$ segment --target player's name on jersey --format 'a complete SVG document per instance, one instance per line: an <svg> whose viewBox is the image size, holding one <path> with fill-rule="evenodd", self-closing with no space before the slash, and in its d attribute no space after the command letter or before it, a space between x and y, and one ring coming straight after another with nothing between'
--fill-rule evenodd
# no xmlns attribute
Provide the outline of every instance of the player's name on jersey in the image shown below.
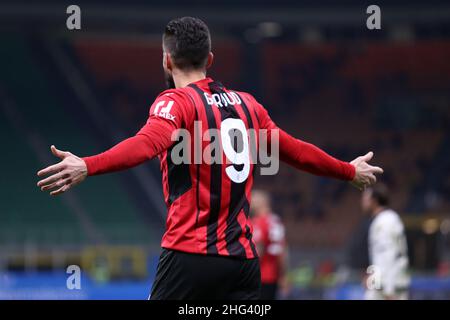
<svg viewBox="0 0 450 320"><path fill-rule="evenodd" d="M204 96L206 100L206 102L210 105L215 105L218 107L225 107L229 105L240 105L242 101L241 100L239 96L234 92L232 91L228 91L230 92L216 93L210 94L206 92L204 92Z"/></svg>

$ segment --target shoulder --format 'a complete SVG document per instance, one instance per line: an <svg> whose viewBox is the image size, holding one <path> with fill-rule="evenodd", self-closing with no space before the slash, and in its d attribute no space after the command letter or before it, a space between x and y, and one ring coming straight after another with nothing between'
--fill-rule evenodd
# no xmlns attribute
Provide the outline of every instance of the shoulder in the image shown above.
<svg viewBox="0 0 450 320"><path fill-rule="evenodd" d="M376 216L372 223L371 229L375 231L380 230L391 230L396 229L403 228L403 224L399 216L394 210L388 209L387 209Z"/></svg>
<svg viewBox="0 0 450 320"><path fill-rule="evenodd" d="M257 222L256 222L260 227L261 228L267 228L265 227L269 226L270 222L270 218L267 216L258 216L257 218L256 216Z"/></svg>
<svg viewBox="0 0 450 320"><path fill-rule="evenodd" d="M162 118L165 118L169 120L173 120L180 126L185 126L189 124L194 117L195 113L195 108L189 95L182 89L169 89L160 93L157 97L153 103L150 108L150 116Z"/></svg>
<svg viewBox="0 0 450 320"><path fill-rule="evenodd" d="M235 91L241 98L246 105L249 110L254 110L251 112L254 112L257 118L258 122L260 122L268 118L268 113L266 109L257 100L253 95L247 92L239 91Z"/></svg>
<svg viewBox="0 0 450 320"><path fill-rule="evenodd" d="M274 223L281 224L281 220L279 216L275 213L271 213L269 216L270 221Z"/></svg>
<svg viewBox="0 0 450 320"><path fill-rule="evenodd" d="M261 217L257 216L252 218L252 223L253 227L259 230L260 232L263 228L264 230L264 221Z"/></svg>
<svg viewBox="0 0 450 320"><path fill-rule="evenodd" d="M395 223L401 221L399 216L398 213L391 209L388 209L380 213L379 217L381 222L391 223Z"/></svg>
<svg viewBox="0 0 450 320"><path fill-rule="evenodd" d="M253 95L247 92L242 91L230 90L229 91L235 92L246 104L250 103L252 104L256 104L257 102L257 101Z"/></svg>
<svg viewBox="0 0 450 320"><path fill-rule="evenodd" d="M189 103L191 102L188 94L185 88L178 88L176 89L168 89L162 92L158 95L157 100L160 99L170 99L174 100L178 102Z"/></svg>

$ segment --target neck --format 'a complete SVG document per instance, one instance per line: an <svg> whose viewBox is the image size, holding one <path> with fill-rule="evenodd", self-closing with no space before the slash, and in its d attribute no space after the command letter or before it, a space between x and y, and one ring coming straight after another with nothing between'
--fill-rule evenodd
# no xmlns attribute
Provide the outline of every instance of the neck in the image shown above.
<svg viewBox="0 0 450 320"><path fill-rule="evenodd" d="M206 73L203 71L194 71L184 72L180 70L174 70L173 73L173 77L176 89L177 88L182 88L187 86L192 83L206 78Z"/></svg>
<svg viewBox="0 0 450 320"><path fill-rule="evenodd" d="M376 208L373 210L372 216L374 216L378 215L378 214L386 209L386 208L381 206Z"/></svg>

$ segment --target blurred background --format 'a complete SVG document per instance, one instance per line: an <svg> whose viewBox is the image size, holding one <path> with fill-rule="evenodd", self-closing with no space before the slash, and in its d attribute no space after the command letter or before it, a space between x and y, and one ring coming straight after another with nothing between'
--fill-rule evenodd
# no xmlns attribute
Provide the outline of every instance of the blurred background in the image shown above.
<svg viewBox="0 0 450 320"><path fill-rule="evenodd" d="M375 154L374 162L386 169L382 179L390 187L392 207L399 212L406 227L412 278L410 292L413 299L450 299L450 4L446 1L378 1L381 11L381 30L369 30L366 25L368 1L301 1L297 0L159 1L44 0L37 2L3 0L0 4L0 139L1 143L0 228L0 299L147 299L155 272L165 220L165 206L163 201L158 161L154 160L131 171L92 178L63 196L53 198L36 187L38 170L56 161L48 150L51 144L81 156L98 153L136 132L146 121L149 107L159 92L165 89L162 68L161 35L167 22L173 18L188 15L201 17L211 28L215 63L209 74L229 87L252 93L268 110L278 125L297 137L315 144L337 157L348 161L372 149ZM300 173L283 164L278 175L257 178L256 187L270 192L275 210L285 224L290 255L289 274L292 288L286 299L362 299L361 274L368 265L367 240L368 219L360 210L360 193L345 183ZM81 7L81 30L68 30L66 9L71 3ZM79 265L82 271L81 290L67 290L68 265Z"/></svg>

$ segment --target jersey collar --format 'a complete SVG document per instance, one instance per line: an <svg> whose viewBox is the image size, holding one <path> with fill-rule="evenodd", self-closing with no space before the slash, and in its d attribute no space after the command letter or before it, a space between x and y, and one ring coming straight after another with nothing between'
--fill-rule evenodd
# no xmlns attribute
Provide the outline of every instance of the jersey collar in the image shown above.
<svg viewBox="0 0 450 320"><path fill-rule="evenodd" d="M191 85L193 84L204 90L209 90L209 83L210 83L214 81L209 77L204 78L206 79L202 79L198 81L191 83Z"/></svg>

